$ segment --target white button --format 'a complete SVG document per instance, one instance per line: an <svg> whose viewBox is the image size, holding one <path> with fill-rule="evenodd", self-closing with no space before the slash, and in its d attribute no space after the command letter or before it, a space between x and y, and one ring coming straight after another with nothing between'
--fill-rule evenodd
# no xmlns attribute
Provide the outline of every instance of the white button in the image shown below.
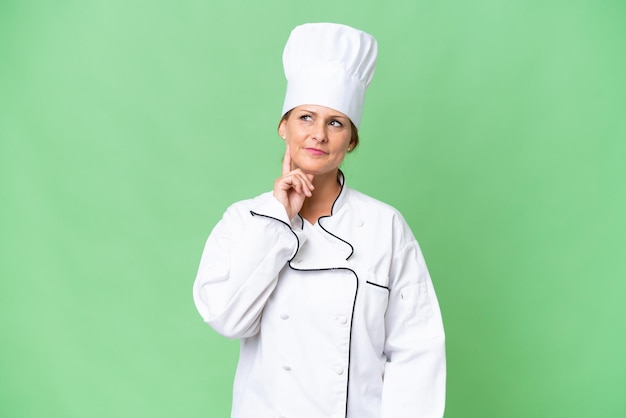
<svg viewBox="0 0 626 418"><path fill-rule="evenodd" d="M347 317L345 316L337 316L336 318L337 322L341 325L343 325L347 324Z"/></svg>
<svg viewBox="0 0 626 418"><path fill-rule="evenodd" d="M291 367L287 365L283 365L283 369L287 371L290 371L291 369Z"/></svg>
<svg viewBox="0 0 626 418"><path fill-rule="evenodd" d="M344 373L344 369L342 367L338 366L336 367L335 367L334 371L335 371L337 375L342 375Z"/></svg>
<svg viewBox="0 0 626 418"><path fill-rule="evenodd" d="M289 315L285 313L282 313L280 316L281 319L285 320L289 318Z"/></svg>

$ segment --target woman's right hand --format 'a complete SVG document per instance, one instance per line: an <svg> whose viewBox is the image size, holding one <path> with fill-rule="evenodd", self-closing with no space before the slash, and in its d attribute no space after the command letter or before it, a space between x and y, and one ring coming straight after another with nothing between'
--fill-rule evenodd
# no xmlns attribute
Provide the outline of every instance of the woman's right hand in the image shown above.
<svg viewBox="0 0 626 418"><path fill-rule="evenodd" d="M287 144L282 166L282 176L275 181L273 194L275 198L281 202L286 209L289 219L292 219L301 209L306 198L311 197L314 189L312 182L314 175L305 173L299 169L292 170L291 158L289 146Z"/></svg>

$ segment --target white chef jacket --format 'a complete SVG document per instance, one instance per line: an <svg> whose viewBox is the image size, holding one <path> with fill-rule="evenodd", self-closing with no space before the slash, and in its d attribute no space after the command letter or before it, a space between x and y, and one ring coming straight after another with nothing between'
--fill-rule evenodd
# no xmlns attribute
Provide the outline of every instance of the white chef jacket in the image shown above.
<svg viewBox="0 0 626 418"><path fill-rule="evenodd" d="M229 338L240 338L240 356L234 383L232 418L442 418L444 409L446 368L443 325L436 295L419 246L398 210L343 185L330 216L322 217L313 225L299 216L290 220L282 204L269 192L252 199L238 202L229 207L208 238L193 289L194 301L203 319L218 332Z"/></svg>

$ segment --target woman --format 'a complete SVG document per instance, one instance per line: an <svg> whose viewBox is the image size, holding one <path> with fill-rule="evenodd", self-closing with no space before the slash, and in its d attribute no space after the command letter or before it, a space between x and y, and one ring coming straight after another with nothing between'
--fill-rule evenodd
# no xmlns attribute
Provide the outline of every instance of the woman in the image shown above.
<svg viewBox="0 0 626 418"><path fill-rule="evenodd" d="M202 318L218 332L230 338L241 338L240 357L235 379L232 418L286 417L291 418L409 418L443 417L445 393L445 365L444 334L439 307L421 251L406 222L394 208L347 187L339 167L347 153L356 148L365 90L373 75L377 51L376 40L368 34L346 26L326 23L300 25L293 30L282 55L288 87L278 132L286 144L281 177L275 181L273 191L230 206L208 238L194 286L194 300Z"/></svg>

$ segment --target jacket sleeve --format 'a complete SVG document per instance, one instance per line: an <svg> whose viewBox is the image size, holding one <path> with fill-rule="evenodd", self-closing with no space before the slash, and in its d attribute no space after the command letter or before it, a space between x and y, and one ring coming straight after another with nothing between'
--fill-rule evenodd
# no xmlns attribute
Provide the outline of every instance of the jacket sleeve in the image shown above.
<svg viewBox="0 0 626 418"><path fill-rule="evenodd" d="M285 209L277 200L272 197L258 207L249 207L240 203L234 205L229 208L210 234L206 243L193 289L194 301L197 309L204 320L219 333L230 338L246 338L254 335L259 331L261 315L266 302L275 288L279 273L297 251L299 239L290 226Z"/></svg>
<svg viewBox="0 0 626 418"><path fill-rule="evenodd" d="M385 367L383 389L381 418L443 418L445 399L446 369L445 354L445 338L440 310L431 279L418 244L414 239L402 247L394 256L390 273L390 289L389 302L385 319L386 332L385 351L388 360Z"/></svg>

